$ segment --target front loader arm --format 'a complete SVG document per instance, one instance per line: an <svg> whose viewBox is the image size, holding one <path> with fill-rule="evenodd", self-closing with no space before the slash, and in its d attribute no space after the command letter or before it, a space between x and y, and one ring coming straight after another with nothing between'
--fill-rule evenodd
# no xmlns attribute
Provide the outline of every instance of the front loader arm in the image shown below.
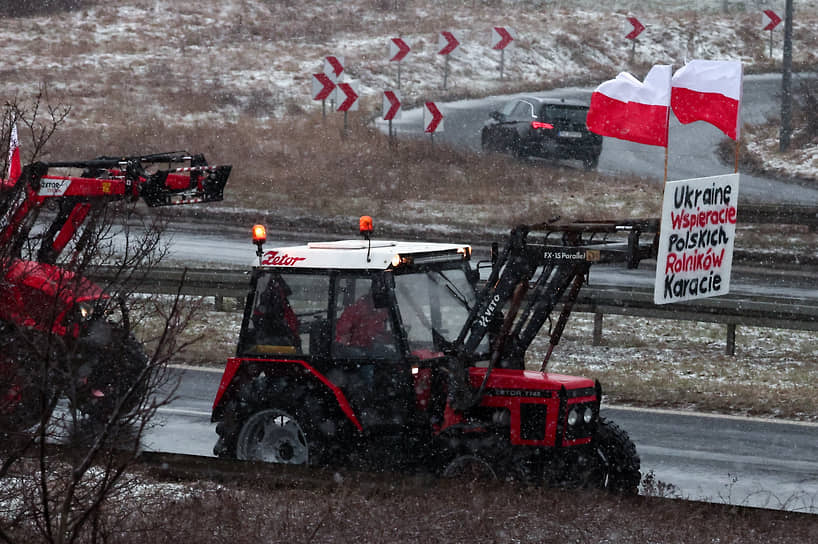
<svg viewBox="0 0 818 544"><path fill-rule="evenodd" d="M544 370L553 348L558 344L571 311L593 263L625 263L628 268L636 268L640 260L655 257L660 222L655 219L596 222L579 222L515 227L512 231L498 259L493 262L490 277L477 296L477 303L468 316L457 339L451 347L460 368L452 369L452 376L465 378L465 367L472 363L478 346L487 333L493 334L489 368L479 389L474 395L463 394L466 385L454 383L455 401L462 410L479 402L492 369L497 367L524 369L526 351L556 307L562 303L562 311L557 323L550 331L550 347L542 366ZM522 306L522 296L527 296L527 302ZM642 235L652 235L645 241ZM531 240L535 234L541 238Z"/></svg>
<svg viewBox="0 0 818 544"><path fill-rule="evenodd" d="M105 157L84 161L43 162L26 165L16 184L3 183L0 193L0 244L6 255L17 257L41 206L49 200L58 204L58 211L43 234L37 257L40 262L54 263L65 248L77 235L86 218L110 202L123 199L134 200L141 198L151 207L223 201L223 191L232 168L230 165L209 166L202 155L194 155L184 152L116 158ZM57 168L83 169L79 176L49 175L49 169ZM168 168L149 171L147 167L166 164Z"/></svg>

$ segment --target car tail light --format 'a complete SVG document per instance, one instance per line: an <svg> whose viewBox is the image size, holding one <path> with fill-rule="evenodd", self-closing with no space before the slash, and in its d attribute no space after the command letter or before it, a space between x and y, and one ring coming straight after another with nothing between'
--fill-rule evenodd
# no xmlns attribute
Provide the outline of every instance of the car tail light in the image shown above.
<svg viewBox="0 0 818 544"><path fill-rule="evenodd" d="M552 124L538 121L532 121L530 126L534 129L552 129L554 128Z"/></svg>

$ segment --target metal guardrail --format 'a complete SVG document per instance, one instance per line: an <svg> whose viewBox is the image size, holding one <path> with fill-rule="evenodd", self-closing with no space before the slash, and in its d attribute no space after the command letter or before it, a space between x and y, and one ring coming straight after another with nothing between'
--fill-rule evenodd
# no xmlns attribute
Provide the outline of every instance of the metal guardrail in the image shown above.
<svg viewBox="0 0 818 544"><path fill-rule="evenodd" d="M758 205L760 204L753 205L741 206L740 211L741 223L772 224L789 224L804 225L813 228L818 227L818 207L814 206L792 205L783 206L778 204Z"/></svg>
<svg viewBox="0 0 818 544"><path fill-rule="evenodd" d="M653 289L648 287L627 287L611 285L589 285L582 289L573 311L594 313L594 344L601 342L603 315L637 316L675 320L720 323L727 325L726 353L734 355L736 325L799 330L818 331L818 299L812 299L732 294L665 305L654 305L653 300ZM187 269L181 294L196 296L215 296L218 302L225 298L244 299L249 288L249 270L211 269ZM174 268L155 268L143 277L132 280L126 285L135 292L157 294L176 294L184 271ZM114 280L116 269L102 267L87 276L103 285Z"/></svg>

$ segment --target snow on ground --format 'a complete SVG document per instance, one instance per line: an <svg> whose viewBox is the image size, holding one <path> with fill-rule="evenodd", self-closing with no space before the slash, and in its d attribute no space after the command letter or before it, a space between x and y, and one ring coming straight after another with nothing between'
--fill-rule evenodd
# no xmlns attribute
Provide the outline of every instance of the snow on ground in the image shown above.
<svg viewBox="0 0 818 544"><path fill-rule="evenodd" d="M771 8L784 15L784 1L754 2L688 0L618 1L613 2L520 0L434 2L430 0L375 2L351 0L342 3L239 0L213 3L202 0L114 0L73 12L6 20L0 31L0 96L26 98L46 81L52 93L73 107L68 125L103 131L112 123L151 121L161 127L181 124L215 128L221 123L260 122L320 109L321 104L312 100L312 74L321 72L326 54L345 57L345 78L360 81L361 107L355 115L373 119L381 115L383 89L397 87L398 63L388 61L389 38L401 36L413 49L401 65L401 92L405 109L428 99L443 101L466 96L484 96L524 90L541 90L572 83L594 86L626 69L642 78L652 64L669 63L678 67L691 58L740 59L748 72L775 71L781 67L783 24L773 34L772 60L761 10ZM752 134L746 139L750 150L764 155L767 168L794 176L816 179L818 146L778 155L776 134L759 140ZM818 7L799 4L794 23L794 58L796 66L818 66ZM517 39L504 51L504 79L499 74L500 53L490 48L490 28L505 25L516 30ZM447 90L442 90L445 59L437 53L439 31L454 30L462 44L449 56ZM623 37L632 29L626 18L633 14L647 27L635 44Z"/></svg>
<svg viewBox="0 0 818 544"><path fill-rule="evenodd" d="M745 137L747 149L750 154L759 158L763 165L763 169L780 175L808 180L818 181L818 141L802 147L792 146L788 152L779 152L780 142L780 136L777 126L772 125L751 129L751 137Z"/></svg>
<svg viewBox="0 0 818 544"><path fill-rule="evenodd" d="M678 67L690 58L741 59L748 71L773 71L781 60L770 61L767 32L762 31L761 3L690 0L595 2L584 0L573 2L523 0L439 2L427 0L374 3L354 0L327 6L325 2L273 2L258 0L234 0L215 4L201 0L113 0L75 12L9 20L0 30L0 57L7 61L0 71L0 96L30 96L43 81L73 106L72 121L96 129L124 119L155 119L163 124L235 122L250 117L259 122L321 107L312 99L312 74L322 71L322 60L327 54L345 57L345 78L360 81L361 115L380 115L382 89L396 87L398 64L387 60L389 39L400 35L413 49L401 65L401 90L405 106L426 100L499 94L512 90L539 90L574 82L595 85L627 69L642 78L652 64L669 63ZM795 22L795 64L814 67L818 62L815 31L818 9L800 5ZM518 38L505 52L503 80L499 73L500 52L490 49L490 27L507 25L515 30ZM454 30L462 44L449 56L446 92L442 89L445 59L437 53L439 31ZM631 29L626 16L635 14L647 28L634 44L623 37ZM773 59L781 59L781 31L774 35ZM763 3L783 14L783 1Z"/></svg>

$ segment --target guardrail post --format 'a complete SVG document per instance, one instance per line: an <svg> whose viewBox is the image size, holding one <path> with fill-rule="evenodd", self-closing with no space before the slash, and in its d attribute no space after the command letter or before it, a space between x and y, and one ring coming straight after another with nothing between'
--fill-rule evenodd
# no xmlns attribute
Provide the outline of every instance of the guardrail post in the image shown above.
<svg viewBox="0 0 818 544"><path fill-rule="evenodd" d="M736 323L728 323L727 326L726 349L725 352L726 355L735 356L735 345L736 327Z"/></svg>
<svg viewBox="0 0 818 544"><path fill-rule="evenodd" d="M215 311L220 311L218 312L224 311L224 297L220 295L216 295L214 298L214 305Z"/></svg>
<svg viewBox="0 0 818 544"><path fill-rule="evenodd" d="M594 312L594 319L593 330L592 345L597 346L601 345L602 341L602 330L603 314L599 312Z"/></svg>

